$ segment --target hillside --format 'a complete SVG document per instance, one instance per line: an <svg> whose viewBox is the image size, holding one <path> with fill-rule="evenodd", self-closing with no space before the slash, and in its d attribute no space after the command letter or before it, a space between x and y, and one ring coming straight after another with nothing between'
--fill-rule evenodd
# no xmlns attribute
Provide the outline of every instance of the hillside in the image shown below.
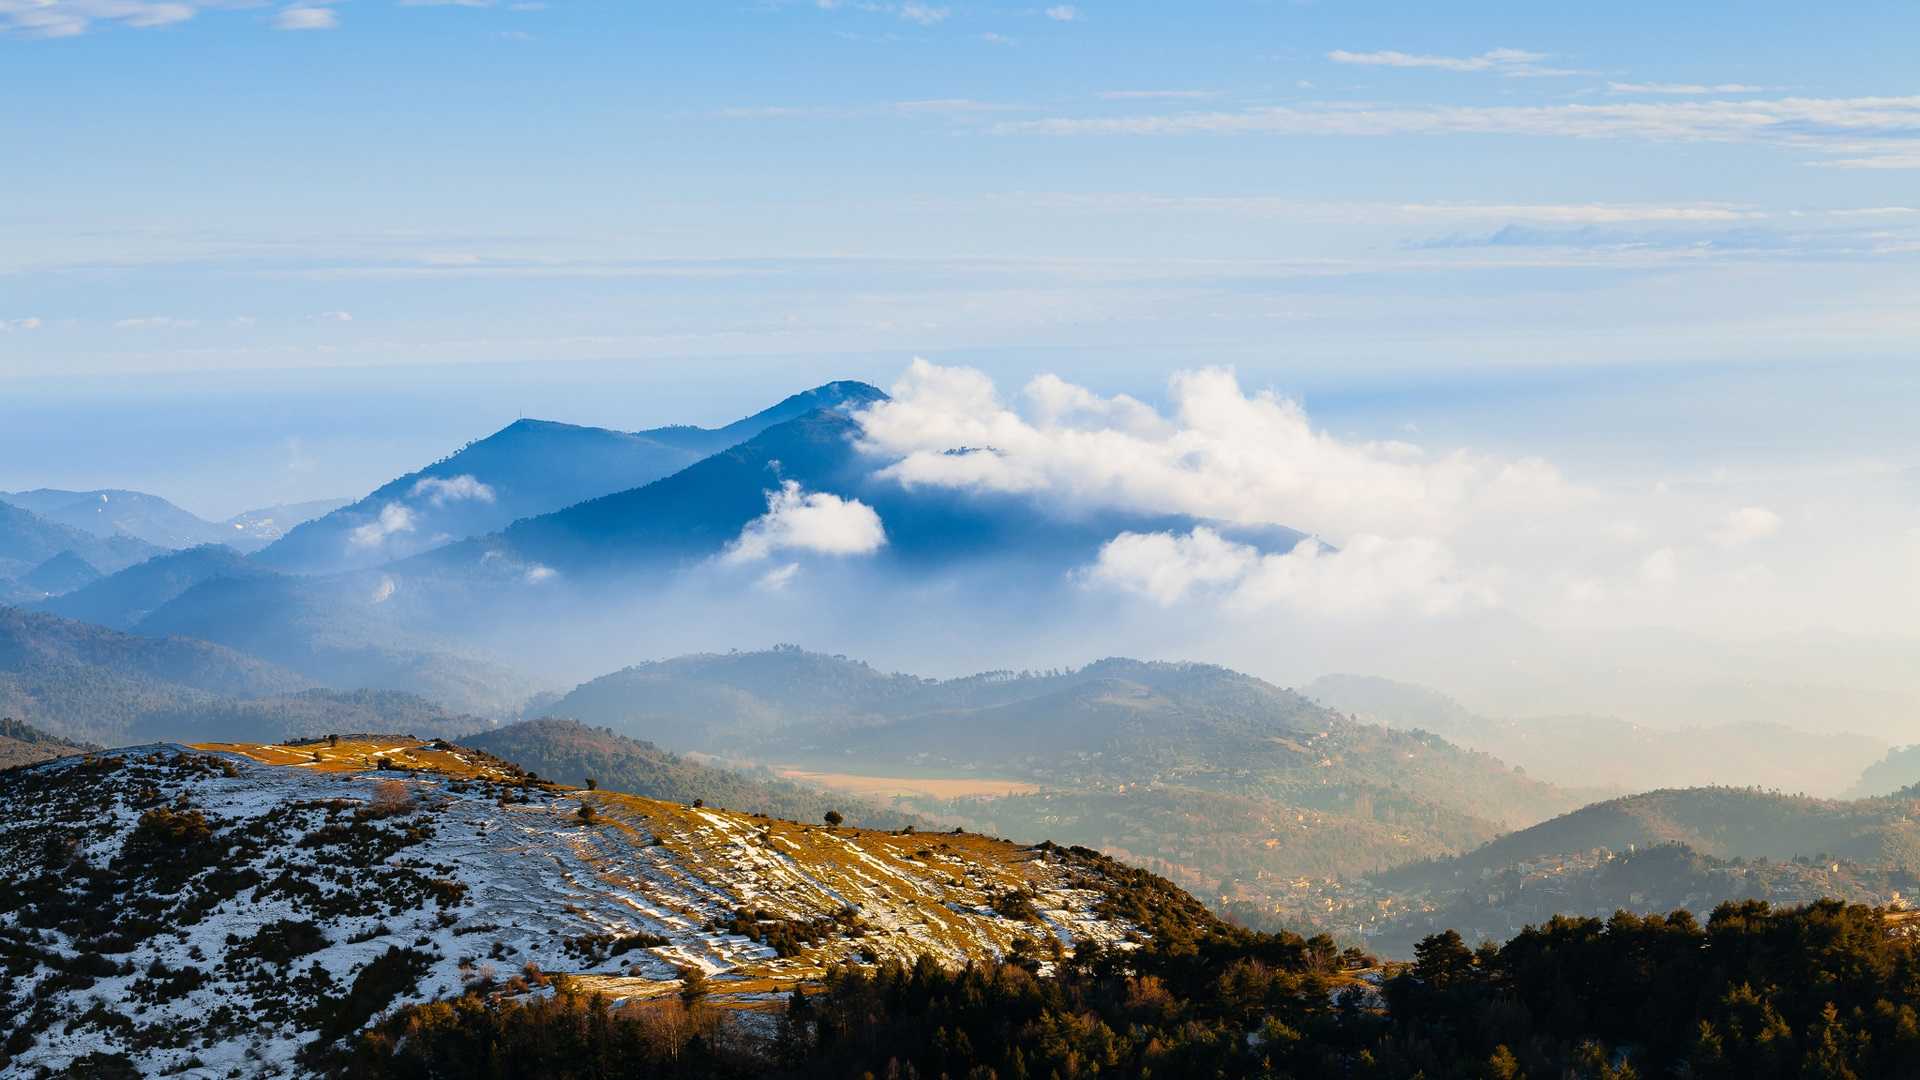
<svg viewBox="0 0 1920 1080"><path fill-rule="evenodd" d="M141 619L133 628L139 635L189 637L218 643L295 671L313 682L334 687L398 690L416 694L458 711L497 716L510 714L533 693L525 677L504 665L408 628L404 608L410 598L383 596L387 581L380 575L314 579L278 574L221 577L201 581Z"/></svg>
<svg viewBox="0 0 1920 1080"><path fill-rule="evenodd" d="M502 528L515 521L656 481L777 424L810 411L885 396L865 384L837 381L797 394L753 416L718 429L679 426L631 433L538 420L521 420L430 465L390 481L362 499L298 527L258 554L261 565L302 573L328 572L376 565Z"/></svg>
<svg viewBox="0 0 1920 1080"><path fill-rule="evenodd" d="M1607 793L1719 784L1752 785L1832 795L1849 791L1861 771L1888 749L1878 738L1841 731L1815 733L1768 722L1746 722L1690 728L1655 728L1608 716L1549 716L1520 719L1491 718L1474 713L1442 693L1423 687L1372 676L1330 675L1301 688L1303 693L1340 711L1398 729L1430 731L1458 745L1491 753L1550 783Z"/></svg>
<svg viewBox="0 0 1920 1080"><path fill-rule="evenodd" d="M833 795L786 781L765 772L751 773L705 765L667 752L654 745L568 720L548 718L527 721L464 737L462 743L515 762L548 779L583 787L590 778L606 789L679 803L702 800L705 805L799 821L820 821L829 809L842 813L850 825L897 829L909 824L927 825L926 820L854 798Z"/></svg>
<svg viewBox="0 0 1920 1080"><path fill-rule="evenodd" d="M1863 862L1920 867L1920 793L1910 790L1886 797L1851 801L1807 798L1748 788L1700 788L1656 791L1598 803L1505 836L1467 854L1430 865L1409 867L1381 877L1384 882L1403 885L1469 877L1486 870L1523 862L1604 848L1615 851L1678 843L1706 855L1724 858L1787 860L1797 857L1834 857Z"/></svg>
<svg viewBox="0 0 1920 1080"><path fill-rule="evenodd" d="M1034 939L1117 944L1140 924L1107 910L1153 912L1172 903L1182 919L1206 918L1171 894L1143 902L1135 877L1092 855L957 834L897 834L801 824L602 791L588 792L534 784L517 768L473 751L394 739L348 739L295 746L148 747L0 773L0 870L16 885L0 905L0 1068L73 1074L117 1062L147 1075L200 1067L220 1076L314 1069L381 1011L515 978L520 990L560 984L632 1002L679 993L684 969L700 970L712 1001L752 1011L786 988L820 979L830 964L931 959L952 966L1023 953L1044 957Z"/></svg>
<svg viewBox="0 0 1920 1080"><path fill-rule="evenodd" d="M10 717L0 717L0 771L49 759L99 749L92 745L65 740Z"/></svg>
<svg viewBox="0 0 1920 1080"><path fill-rule="evenodd" d="M259 578L271 573L255 565L230 546L208 544L159 555L39 604L40 609L65 617L129 631L145 617L201 583L222 578Z"/></svg>
<svg viewBox="0 0 1920 1080"><path fill-rule="evenodd" d="M427 736L465 734L491 725L477 717L460 715L409 694L377 691L337 691L318 688L305 677L219 645L193 639L140 637L53 616L0 607L0 713L66 737L112 744L156 739L279 738L347 730L403 730Z"/></svg>
<svg viewBox="0 0 1920 1080"><path fill-rule="evenodd" d="M141 492L114 489L77 491L44 489L0 494L0 500L40 514L43 518L104 538L119 536L131 537L163 549L177 549L212 543L225 543L236 538L228 535L233 530L199 517L161 497Z"/></svg>
<svg viewBox="0 0 1920 1080"><path fill-rule="evenodd" d="M786 647L760 652L695 655L637 665L586 684L542 709L680 750L712 750L811 775L807 779L852 791L905 791L898 806L1000 835L1086 844L1146 866L1217 902L1235 895L1274 898L1297 876L1359 874L1473 848L1509 830L1573 809L1580 799L1432 736L1350 721L1291 691L1215 665L1108 659L1068 672L996 672L942 681L882 672L858 661Z"/></svg>
<svg viewBox="0 0 1920 1080"><path fill-rule="evenodd" d="M158 554L162 549L145 541L126 535L97 536L72 526L50 520L10 502L0 501L0 579L13 580L28 574L55 557L69 552L100 572L112 573Z"/></svg>

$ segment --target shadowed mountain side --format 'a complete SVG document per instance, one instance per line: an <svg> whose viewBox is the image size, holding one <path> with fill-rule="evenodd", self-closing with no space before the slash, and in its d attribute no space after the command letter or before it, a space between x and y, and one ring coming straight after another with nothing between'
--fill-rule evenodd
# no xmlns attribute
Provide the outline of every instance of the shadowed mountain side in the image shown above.
<svg viewBox="0 0 1920 1080"><path fill-rule="evenodd" d="M9 502L0 501L0 578L19 578L63 553L70 552L103 573L112 573L158 554L162 548L128 535L98 536L72 526L53 521Z"/></svg>
<svg viewBox="0 0 1920 1080"><path fill-rule="evenodd" d="M1909 745L1890 750L1882 760L1868 767L1846 794L1851 797L1862 798L1884 795L1908 787L1920 784L1920 745Z"/></svg>
<svg viewBox="0 0 1920 1080"><path fill-rule="evenodd" d="M235 530L199 517L161 497L141 492L113 489L89 491L40 489L0 494L0 499L63 525L73 527L100 538L131 537L160 548L173 549L232 541Z"/></svg>
<svg viewBox="0 0 1920 1080"><path fill-rule="evenodd" d="M148 635L176 635L214 641L298 671L315 682L338 688L369 688L409 691L462 712L504 716L516 710L535 689L519 674L496 662L460 653L410 629L403 599L381 596L384 579L376 573L319 580L285 576L218 578L200 583L141 620L135 631Z"/></svg>
<svg viewBox="0 0 1920 1080"><path fill-rule="evenodd" d="M309 574L373 566L502 528L512 522L655 481L779 423L817 409L855 405L884 397L878 389L856 382L835 382L798 394L754 416L716 430L676 427L630 433L537 420L521 420L431 465L390 482L359 501L297 528L256 556L263 565Z"/></svg>
<svg viewBox="0 0 1920 1080"><path fill-rule="evenodd" d="M200 583L220 578L263 578L272 574L252 563L234 549L219 545L206 545L160 555L40 604L41 609L61 616L122 630L131 629L148 615Z"/></svg>
<svg viewBox="0 0 1920 1080"><path fill-rule="evenodd" d="M885 545L868 558L874 566L917 572L972 563L1002 563L1011 571L1053 576L1089 562L1103 544L1122 531L1161 531L1193 527L1193 518L1047 506L1025 496L978 494L925 487L909 488L875 473L888 463L864 456L858 448L859 425L841 410L823 410L771 427L756 437L656 482L519 522L499 534L436 551L417 563L443 569L470 567L491 556L555 569L568 576L594 578L655 574L663 568L694 563L724 553L748 525L769 512L768 495L788 481L806 492L823 492L862 502L876 512L886 533ZM1290 546L1303 536L1289 529L1263 529L1257 539L1275 546Z"/></svg>

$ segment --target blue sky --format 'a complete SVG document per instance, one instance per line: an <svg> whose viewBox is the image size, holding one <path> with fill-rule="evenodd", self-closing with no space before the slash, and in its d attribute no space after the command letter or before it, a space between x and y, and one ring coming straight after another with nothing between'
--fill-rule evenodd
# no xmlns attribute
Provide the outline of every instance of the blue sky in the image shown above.
<svg viewBox="0 0 1920 1080"><path fill-rule="evenodd" d="M616 426L728 419L790 389L839 374L890 382L916 354L1018 380L1041 370L1152 400L1174 368L1232 364L1246 382L1303 397L1321 421L1368 436L1421 429L1460 444L1511 446L1603 467L1623 454L1716 467L1699 436L1741 459L1782 455L1798 430L1849 455L1911 461L1909 362L1920 324L1920 93L1911 59L1920 13L1912 4L1662 4L1104 3L512 3L367 0L287 5L183 0L0 0L0 264L0 485L141 483L212 514L264 500L356 492L526 411ZM1681 400L1748 403L1728 417L1670 407ZM261 471L318 453L328 469Z"/></svg>

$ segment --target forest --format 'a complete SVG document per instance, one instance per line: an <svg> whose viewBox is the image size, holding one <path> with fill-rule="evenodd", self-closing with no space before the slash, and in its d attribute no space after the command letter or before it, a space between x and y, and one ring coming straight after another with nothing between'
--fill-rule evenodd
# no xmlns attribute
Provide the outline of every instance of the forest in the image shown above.
<svg viewBox="0 0 1920 1080"><path fill-rule="evenodd" d="M1703 924L1687 911L1646 917L1556 918L1505 941L1472 947L1451 931L1422 940L1413 963L1379 972L1369 957L1336 949L1330 939L1242 930L1206 917L1183 923L1177 909L1150 903L1155 934L1137 949L1083 947L1051 958L1038 951L953 971L928 962L833 970L816 991L789 995L771 1035L703 1003L699 978L689 978L676 996L621 1006L559 986L553 996L515 997L479 990L461 999L409 1008L367 1033L337 1067L341 1075L414 1080L460 1076L594 1078L634 1076L737 1077L1224 1077L1627 1078L1674 1076L1745 1078L1910 1076L1920 1074L1920 951L1875 908L1824 901L1791 909L1756 902L1720 905Z"/></svg>

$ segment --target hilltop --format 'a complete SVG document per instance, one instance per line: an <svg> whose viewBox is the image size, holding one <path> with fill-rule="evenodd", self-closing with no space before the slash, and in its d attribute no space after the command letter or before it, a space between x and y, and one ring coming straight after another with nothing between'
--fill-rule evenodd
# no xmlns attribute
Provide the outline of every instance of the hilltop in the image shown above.
<svg viewBox="0 0 1920 1080"><path fill-rule="evenodd" d="M145 1074L190 1065L256 1076L298 1055L311 1066L383 1010L515 974L523 990L554 980L629 1001L677 994L686 968L702 971L715 999L749 1011L838 963L912 962L923 954L949 966L1010 955L1048 937L1122 945L1139 924L1106 911L1134 904L1111 864L1090 853L1016 845L975 835L896 833L829 827L539 782L515 765L452 744L369 737L284 745L150 746L62 760L0 774L0 794L14 810L0 826L0 867L18 887L0 910L0 1009L11 1068L73 1070L88 1055L120 1055ZM142 1003L138 1014L85 1008L92 998Z"/></svg>

